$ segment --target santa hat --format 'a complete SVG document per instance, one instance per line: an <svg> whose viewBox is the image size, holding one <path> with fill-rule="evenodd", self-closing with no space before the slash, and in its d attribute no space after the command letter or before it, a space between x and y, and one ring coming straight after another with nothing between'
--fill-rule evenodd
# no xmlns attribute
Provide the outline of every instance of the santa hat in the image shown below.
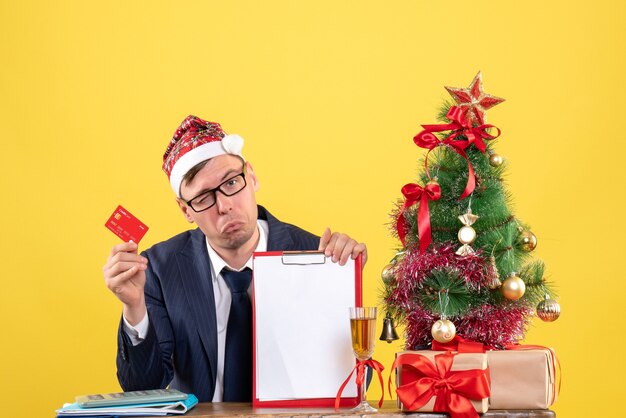
<svg viewBox="0 0 626 418"><path fill-rule="evenodd" d="M219 123L209 122L190 114L181 124L174 134L163 157L163 170L168 176L172 188L177 196L180 197L180 186L186 173L198 163L220 155L228 154L237 155L243 159L241 152L243 145L243 139L236 134L226 135Z"/></svg>

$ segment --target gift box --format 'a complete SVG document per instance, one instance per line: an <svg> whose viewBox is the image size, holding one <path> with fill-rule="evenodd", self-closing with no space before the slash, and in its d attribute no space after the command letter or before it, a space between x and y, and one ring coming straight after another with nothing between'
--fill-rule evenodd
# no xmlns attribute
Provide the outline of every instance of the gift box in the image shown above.
<svg viewBox="0 0 626 418"><path fill-rule="evenodd" d="M555 402L557 394L556 383L556 369L555 365L556 357L552 350L545 348L525 348L521 346L513 350L487 351L487 358L491 381L491 391L489 409L546 409Z"/></svg>
<svg viewBox="0 0 626 418"><path fill-rule="evenodd" d="M479 416L475 413L483 413L488 410L489 382L489 373L486 353L470 353L442 352L426 350L419 351L406 351L397 353L393 368L396 368L396 382L398 398L398 407L403 411L448 412L453 417L465 414Z"/></svg>

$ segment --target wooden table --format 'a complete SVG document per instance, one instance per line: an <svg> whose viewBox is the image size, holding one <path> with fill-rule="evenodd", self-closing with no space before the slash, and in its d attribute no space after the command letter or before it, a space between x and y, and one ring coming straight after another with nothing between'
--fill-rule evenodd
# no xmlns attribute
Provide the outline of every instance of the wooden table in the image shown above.
<svg viewBox="0 0 626 418"><path fill-rule="evenodd" d="M385 401L382 408L376 413L366 414L355 414L346 409L335 410L330 408L252 408L251 403L201 403L182 417L221 418L268 417L295 418L325 418L348 417L363 417L369 415L376 418L448 418L448 414L434 413L402 413L396 406L396 401ZM481 415L484 418L555 418L556 414L549 410L491 410ZM375 402L370 403L375 407Z"/></svg>

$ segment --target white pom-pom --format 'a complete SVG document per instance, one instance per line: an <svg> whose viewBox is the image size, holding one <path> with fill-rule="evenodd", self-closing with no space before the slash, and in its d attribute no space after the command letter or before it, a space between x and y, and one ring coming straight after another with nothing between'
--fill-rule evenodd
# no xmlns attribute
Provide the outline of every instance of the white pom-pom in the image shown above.
<svg viewBox="0 0 626 418"><path fill-rule="evenodd" d="M236 134L231 134L225 136L222 140L222 145L224 149L227 153L241 156L242 149L244 143L243 138Z"/></svg>

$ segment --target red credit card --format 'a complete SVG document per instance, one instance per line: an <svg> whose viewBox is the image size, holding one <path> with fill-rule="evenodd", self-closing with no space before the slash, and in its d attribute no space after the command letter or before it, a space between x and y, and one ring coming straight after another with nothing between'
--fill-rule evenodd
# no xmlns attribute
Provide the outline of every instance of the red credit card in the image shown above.
<svg viewBox="0 0 626 418"><path fill-rule="evenodd" d="M147 226L121 206L118 206L105 224L105 226L125 242L132 241L138 244L148 230Z"/></svg>

